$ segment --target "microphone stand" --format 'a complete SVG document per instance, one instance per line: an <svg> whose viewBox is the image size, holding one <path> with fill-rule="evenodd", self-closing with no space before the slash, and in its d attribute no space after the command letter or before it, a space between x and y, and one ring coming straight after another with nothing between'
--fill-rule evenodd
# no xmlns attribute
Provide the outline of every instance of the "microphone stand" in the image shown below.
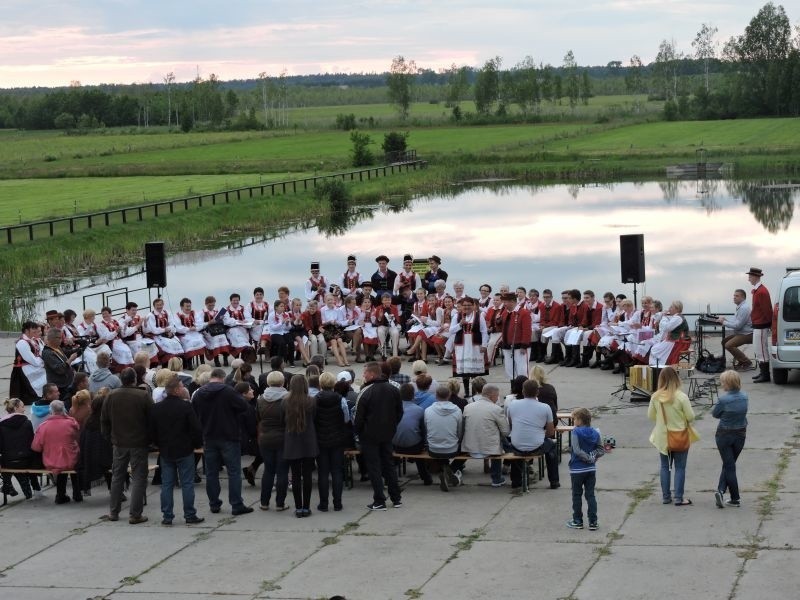
<svg viewBox="0 0 800 600"><path fill-rule="evenodd" d="M623 400L625 396L625 393L629 391L627 384L627 377L628 367L623 366L621 373L622 377L621 382L618 388L611 393L611 396L619 398L621 400ZM626 338L633 334L631 333L624 333L617 336L622 339L623 345L623 353L624 351L624 344L627 340Z"/></svg>

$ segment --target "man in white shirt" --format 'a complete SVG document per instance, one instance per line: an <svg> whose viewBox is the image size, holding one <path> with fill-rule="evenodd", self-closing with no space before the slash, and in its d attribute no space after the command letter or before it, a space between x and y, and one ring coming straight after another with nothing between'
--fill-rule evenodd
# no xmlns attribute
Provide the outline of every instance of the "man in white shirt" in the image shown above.
<svg viewBox="0 0 800 600"><path fill-rule="evenodd" d="M752 344L753 338L753 330L751 318L751 309L746 300L746 291L738 288L734 293L733 298L736 308L735 315L731 317L719 317L718 322L732 330L722 341L723 350L729 351L734 359L734 369L741 371L750 370L754 368L753 362L738 348L745 344Z"/></svg>
<svg viewBox="0 0 800 600"><path fill-rule="evenodd" d="M506 403L506 412L510 427L511 451L520 456L544 454L547 468L547 473L551 489L560 488L555 442L554 444L555 430L551 407L538 401L539 384L534 380L528 379L523 385L523 399ZM512 491L521 489L524 462L514 460L511 466L511 475Z"/></svg>

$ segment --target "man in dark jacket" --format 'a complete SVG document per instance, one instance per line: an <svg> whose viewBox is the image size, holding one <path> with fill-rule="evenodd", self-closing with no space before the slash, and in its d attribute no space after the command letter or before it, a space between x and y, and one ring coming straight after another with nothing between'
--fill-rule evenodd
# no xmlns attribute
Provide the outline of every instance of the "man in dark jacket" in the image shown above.
<svg viewBox="0 0 800 600"><path fill-rule="evenodd" d="M188 392L176 373L165 385L166 397L152 408L150 422L151 439L160 450L161 478L161 509L163 516L162 525L171 525L174 518L173 505L173 488L176 472L181 483L184 519L187 524L195 524L203 522L204 518L198 517L194 505L194 480L195 474L194 449L202 446L202 432L200 423L188 399Z"/></svg>
<svg viewBox="0 0 800 600"><path fill-rule="evenodd" d="M369 362L364 367L363 378L365 383L356 401L356 410L354 428L359 438L361 450L373 488L374 502L367 507L373 510L386 510L385 497L383 491L383 479L386 480L390 497L395 508L402 506L401 493L392 457L393 448L392 442L397 427L403 416L403 406L398 389L387 381L379 364L375 362Z"/></svg>
<svg viewBox="0 0 800 600"><path fill-rule="evenodd" d="M240 419L248 410L248 404L239 393L224 383L226 372L220 368L215 368L211 373L209 383L195 391L192 402L201 424L204 442L204 455L206 467L206 487L211 513L219 513L221 509L219 474L220 467L224 463L228 476L228 496L234 516L253 512L253 508L244 504L241 493L242 482L241 459Z"/></svg>
<svg viewBox="0 0 800 600"><path fill-rule="evenodd" d="M43 349L41 356L43 361L48 383L53 383L58 387L61 399L65 404L67 411L71 406L72 385L75 373L71 365L78 356L75 352L66 357L61 348L62 339L62 330L54 327L48 330L46 337L46 345Z"/></svg>
<svg viewBox="0 0 800 600"><path fill-rule="evenodd" d="M112 479L110 493L110 509L104 520L117 521L121 507L122 492L129 465L131 471L129 524L139 524L149 520L142 514L147 482L149 441L149 418L153 403L149 393L136 386L136 372L131 368L126 368L120 373L121 387L112 391L103 405L101 416L101 430L104 437L111 440L113 447Z"/></svg>

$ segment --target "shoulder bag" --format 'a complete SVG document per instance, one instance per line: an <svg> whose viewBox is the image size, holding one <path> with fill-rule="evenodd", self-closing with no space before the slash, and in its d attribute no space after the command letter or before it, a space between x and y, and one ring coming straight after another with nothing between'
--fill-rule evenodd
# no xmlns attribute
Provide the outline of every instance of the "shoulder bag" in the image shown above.
<svg viewBox="0 0 800 600"><path fill-rule="evenodd" d="M669 430L667 427L667 418L663 403L659 402L664 420L665 428L667 432L667 448L669 452L684 452L689 450L690 444L688 425L681 430L675 431Z"/></svg>

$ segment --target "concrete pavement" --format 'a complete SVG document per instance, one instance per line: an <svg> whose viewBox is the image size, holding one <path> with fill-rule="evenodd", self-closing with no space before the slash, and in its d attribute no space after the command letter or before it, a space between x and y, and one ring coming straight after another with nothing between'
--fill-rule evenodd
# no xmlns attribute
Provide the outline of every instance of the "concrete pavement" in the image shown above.
<svg viewBox="0 0 800 600"><path fill-rule="evenodd" d="M13 600L106 598L140 600L172 598L185 599L326 598L338 594L350 599L535 598L581 600L631 600L664 594L713 600L761 598L767 592L776 599L797 597L800 557L800 460L798 456L800 405L800 373L793 372L788 386L754 385L744 373L744 390L750 394L748 439L738 464L743 507L716 509L713 496L721 462L713 441L716 422L708 413L707 398L695 407L702 440L691 448L687 469L686 494L695 505L681 508L661 504L658 480L659 453L647 443L651 425L646 416L646 406L610 396L620 379L598 370L547 368L563 409L586 405L597 414L593 424L617 439L617 448L600 462L597 481L600 530L568 530L564 523L572 514L567 460L560 465L562 488L554 491L540 481L524 496L511 495L508 488L492 489L477 460L468 462L464 485L446 494L410 476L403 478L403 507L373 514L365 508L372 496L367 483L345 491L343 512L315 513L308 519L295 519L293 512L261 512L232 518L228 505L217 515L210 514L203 485L197 485L197 507L206 522L198 526L160 527L159 487L148 486L147 524L134 526L97 520L107 509L107 492L100 486L83 503L55 506L51 489L46 500L21 501L19 496L0 510L0 596ZM0 339L0 385L7 391L14 339ZM258 508L258 489L244 483L245 502ZM489 379L508 387L501 367L494 367ZM447 367L429 367L438 382L447 378Z"/></svg>

